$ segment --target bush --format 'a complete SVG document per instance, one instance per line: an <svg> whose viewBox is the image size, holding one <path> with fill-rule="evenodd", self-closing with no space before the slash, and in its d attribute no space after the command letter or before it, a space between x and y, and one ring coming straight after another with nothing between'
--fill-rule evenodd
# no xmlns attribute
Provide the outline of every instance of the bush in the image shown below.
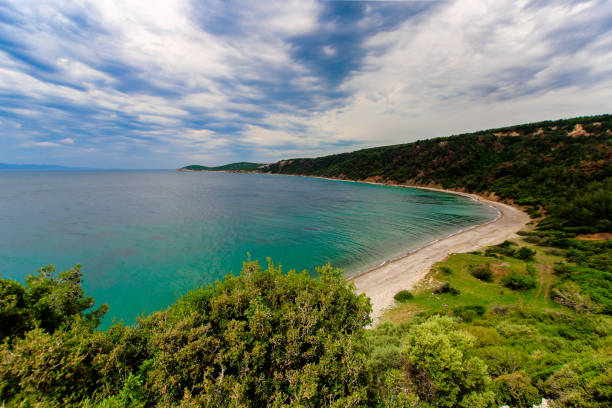
<svg viewBox="0 0 612 408"><path fill-rule="evenodd" d="M471 265L470 268L470 272L473 276L482 281L487 282L491 282L493 278L493 274L488 264L484 265Z"/></svg>
<svg viewBox="0 0 612 408"><path fill-rule="evenodd" d="M436 407L462 407L483 408L491 406L495 395L487 389L491 381L487 372L487 367L481 359L473 355L474 337L468 333L454 328L454 319L446 316L433 316L424 322L413 327L408 334L406 347L402 351L402 356L406 363L406 374L411 381L413 389L420 399Z"/></svg>
<svg viewBox="0 0 612 408"><path fill-rule="evenodd" d="M474 319L478 317L483 315L486 311L485 307L481 305L469 305L457 307L452 309L453 315L461 319L466 322L470 322Z"/></svg>
<svg viewBox="0 0 612 408"><path fill-rule="evenodd" d="M529 407L540 402L540 396L538 390L532 384L531 378L523 371L518 371L513 373L500 376L494 380L494 387L496 391L498 405L506 405L520 407Z"/></svg>
<svg viewBox="0 0 612 408"><path fill-rule="evenodd" d="M452 274L452 272L451 268L444 266L442 266L438 269L443 273L448 275Z"/></svg>
<svg viewBox="0 0 612 408"><path fill-rule="evenodd" d="M602 308L597 305L586 295L582 294L578 285L572 282L566 282L552 289L551 296L555 302L568 307L579 313L599 312Z"/></svg>
<svg viewBox="0 0 612 408"><path fill-rule="evenodd" d="M38 274L27 276L25 286L15 281L0 278L0 341L7 337L12 340L16 338L22 338L27 331L39 327L50 333L70 322L76 317L84 317L85 321L93 328L97 327L109 307L105 304L87 313L83 313L94 305L93 297L87 296L81 286L81 265L77 265L70 269L56 274L55 269L51 264L38 270Z"/></svg>
<svg viewBox="0 0 612 408"><path fill-rule="evenodd" d="M515 252L515 257L522 260L532 260L536 252L527 247L521 247L520 249Z"/></svg>
<svg viewBox="0 0 612 408"><path fill-rule="evenodd" d="M414 298L414 296L410 291L406 290L401 290L401 291L395 294L394 297L395 300L401 303L403 303L409 300Z"/></svg>
<svg viewBox="0 0 612 408"><path fill-rule="evenodd" d="M240 406L373 406L369 393L370 379L363 328L370 322L370 305L365 295L356 295L352 286L347 284L342 272L329 266L318 269L319 278L291 271L285 274L270 262L266 270L251 261L244 264L240 277L228 276L222 281L208 287L192 290L167 309L141 319L134 328L126 328L118 324L105 331L95 331L92 318L82 312L82 306L94 304L92 299L83 296L76 270L47 282L31 282L34 287L42 289L36 305L53 305L52 299L61 300L57 289L70 289L68 301L59 302L57 313L46 320L52 329L43 326L27 331L23 337L0 343L0 406L82 406L87 402L91 406ZM0 307L0 320L15 319L20 303L18 286L3 283L0 293L16 293L9 308ZM61 327L54 327L61 320Z"/></svg>
<svg viewBox="0 0 612 408"><path fill-rule="evenodd" d="M460 291L457 289L452 287L449 282L443 282L435 288L433 292L435 294L441 294L448 293L454 296L459 295Z"/></svg>
<svg viewBox="0 0 612 408"><path fill-rule="evenodd" d="M536 282L534 278L528 275L525 275L513 272L511 274L503 278L502 281L503 285L511 289L516 290L524 290L531 289L536 287Z"/></svg>

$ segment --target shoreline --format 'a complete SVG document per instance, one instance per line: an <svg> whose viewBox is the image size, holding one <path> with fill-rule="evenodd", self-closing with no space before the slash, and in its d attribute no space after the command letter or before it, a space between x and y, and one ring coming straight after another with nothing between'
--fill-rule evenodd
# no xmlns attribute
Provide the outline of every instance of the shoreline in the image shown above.
<svg viewBox="0 0 612 408"><path fill-rule="evenodd" d="M313 176L302 176L329 180L409 188L459 195L472 199L495 209L498 214L495 219L469 227L425 244L406 253L387 260L375 267L366 269L347 276L347 280L354 283L357 293L364 293L370 298L372 307L371 315L374 326L386 311L397 304L393 297L399 290L413 290L415 286L425 278L434 264L443 260L453 253L462 253L475 251L487 246L498 244L508 239L515 238L518 231L524 228L531 219L525 212L513 206L488 199L481 195L432 187L384 183L369 181L346 180Z"/></svg>
<svg viewBox="0 0 612 408"><path fill-rule="evenodd" d="M354 274L347 279L354 283L358 293L364 293L370 298L372 306L371 316L374 324L381 318L385 311L393 307L396 303L393 296L401 290L413 290L426 276L434 264L447 258L451 253L463 253L475 251L487 246L498 244L508 239L515 238L518 231L522 229L531 219L526 213L515 207L487 199L479 195L435 188L411 186L402 187L421 189L456 194L471 198L496 209L499 216L490 221L470 227L426 244L412 251L404 256L397 257L384 263L377 267Z"/></svg>

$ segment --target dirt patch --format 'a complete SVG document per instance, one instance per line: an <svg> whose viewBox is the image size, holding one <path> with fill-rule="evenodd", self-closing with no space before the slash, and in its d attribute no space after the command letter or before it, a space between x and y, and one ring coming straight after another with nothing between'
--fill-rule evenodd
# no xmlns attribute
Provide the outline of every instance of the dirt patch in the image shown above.
<svg viewBox="0 0 612 408"><path fill-rule="evenodd" d="M518 132L514 131L510 132L498 132L493 134L498 137L507 136L520 136L520 134Z"/></svg>
<svg viewBox="0 0 612 408"><path fill-rule="evenodd" d="M510 272L509 264L506 262L499 262L499 261L490 265L490 269L497 280L501 279L504 276L509 274Z"/></svg>
<svg viewBox="0 0 612 408"><path fill-rule="evenodd" d="M612 233L606 232L605 233L601 233L583 234L577 235L576 238L578 239L590 241L599 240L603 240L612 239Z"/></svg>
<svg viewBox="0 0 612 408"><path fill-rule="evenodd" d="M583 128L582 124L576 124L573 130L573 131L568 133L568 136L574 137L583 136L589 136L590 134Z"/></svg>

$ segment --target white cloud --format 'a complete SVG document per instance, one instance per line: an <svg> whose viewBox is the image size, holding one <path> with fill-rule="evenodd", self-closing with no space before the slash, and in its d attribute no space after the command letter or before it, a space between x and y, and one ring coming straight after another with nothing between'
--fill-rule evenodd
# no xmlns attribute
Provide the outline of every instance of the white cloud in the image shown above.
<svg viewBox="0 0 612 408"><path fill-rule="evenodd" d="M134 149L184 158L206 157L211 165L232 157L235 151L250 150L261 162L281 157L312 155L536 120L604 112L612 109L612 36L605 23L612 18L612 3L602 0L551 2L474 0L443 1L390 30L384 30L365 41L362 56L336 90L317 69L333 70L337 67L314 67L296 56L293 38L341 28L336 21L318 19L325 3L299 0L248 2L233 8L229 26L214 29L198 12L217 22L212 7L223 4L207 3L201 11L192 0L163 1L113 0L98 1L8 0L7 7L22 23L9 26L0 22L1 36L20 45L32 61L0 51L0 95L20 96L24 106L2 106L4 128L11 127L10 137L31 147L71 146L69 150L95 148L115 158ZM312 53L325 64L337 58L352 58L340 44L321 36ZM371 5L355 28L374 27L384 24L384 17ZM300 91L311 104L298 105ZM332 95L337 90L347 97Z"/></svg>
<svg viewBox="0 0 612 408"><path fill-rule="evenodd" d="M343 89L352 94L351 101L340 110L332 109L308 118L309 134L328 134L330 140L354 140L370 146L407 141L523 122L608 112L612 106L612 35L604 33L573 52L554 42L557 31L567 29L578 31L589 24L595 10L602 15L612 16L612 4L593 0L579 5L550 3L539 8L529 7L528 1L459 0L439 7L420 21L408 21L396 30L379 34L367 42L371 52L365 61L365 67L343 85ZM604 79L590 82L588 77L603 74ZM577 71L585 78L566 78ZM382 48L388 49L383 55L379 54Z"/></svg>
<svg viewBox="0 0 612 408"><path fill-rule="evenodd" d="M59 143L51 142L29 142L22 145L25 147L57 147L61 145Z"/></svg>

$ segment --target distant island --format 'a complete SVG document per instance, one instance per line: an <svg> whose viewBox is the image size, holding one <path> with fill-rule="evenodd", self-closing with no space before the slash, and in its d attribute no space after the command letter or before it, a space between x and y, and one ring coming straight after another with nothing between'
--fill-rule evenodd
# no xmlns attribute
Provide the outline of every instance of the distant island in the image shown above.
<svg viewBox="0 0 612 408"><path fill-rule="evenodd" d="M260 169L264 164L259 163L243 162L237 162L215 167L210 167L199 165L190 165L180 168L179 171L215 171L238 172L245 172L256 171Z"/></svg>
<svg viewBox="0 0 612 408"><path fill-rule="evenodd" d="M43 164L14 164L0 163L0 170L31 170L33 171L38 170L42 171L57 170L81 170L84 168L79 168L64 166L53 165Z"/></svg>

